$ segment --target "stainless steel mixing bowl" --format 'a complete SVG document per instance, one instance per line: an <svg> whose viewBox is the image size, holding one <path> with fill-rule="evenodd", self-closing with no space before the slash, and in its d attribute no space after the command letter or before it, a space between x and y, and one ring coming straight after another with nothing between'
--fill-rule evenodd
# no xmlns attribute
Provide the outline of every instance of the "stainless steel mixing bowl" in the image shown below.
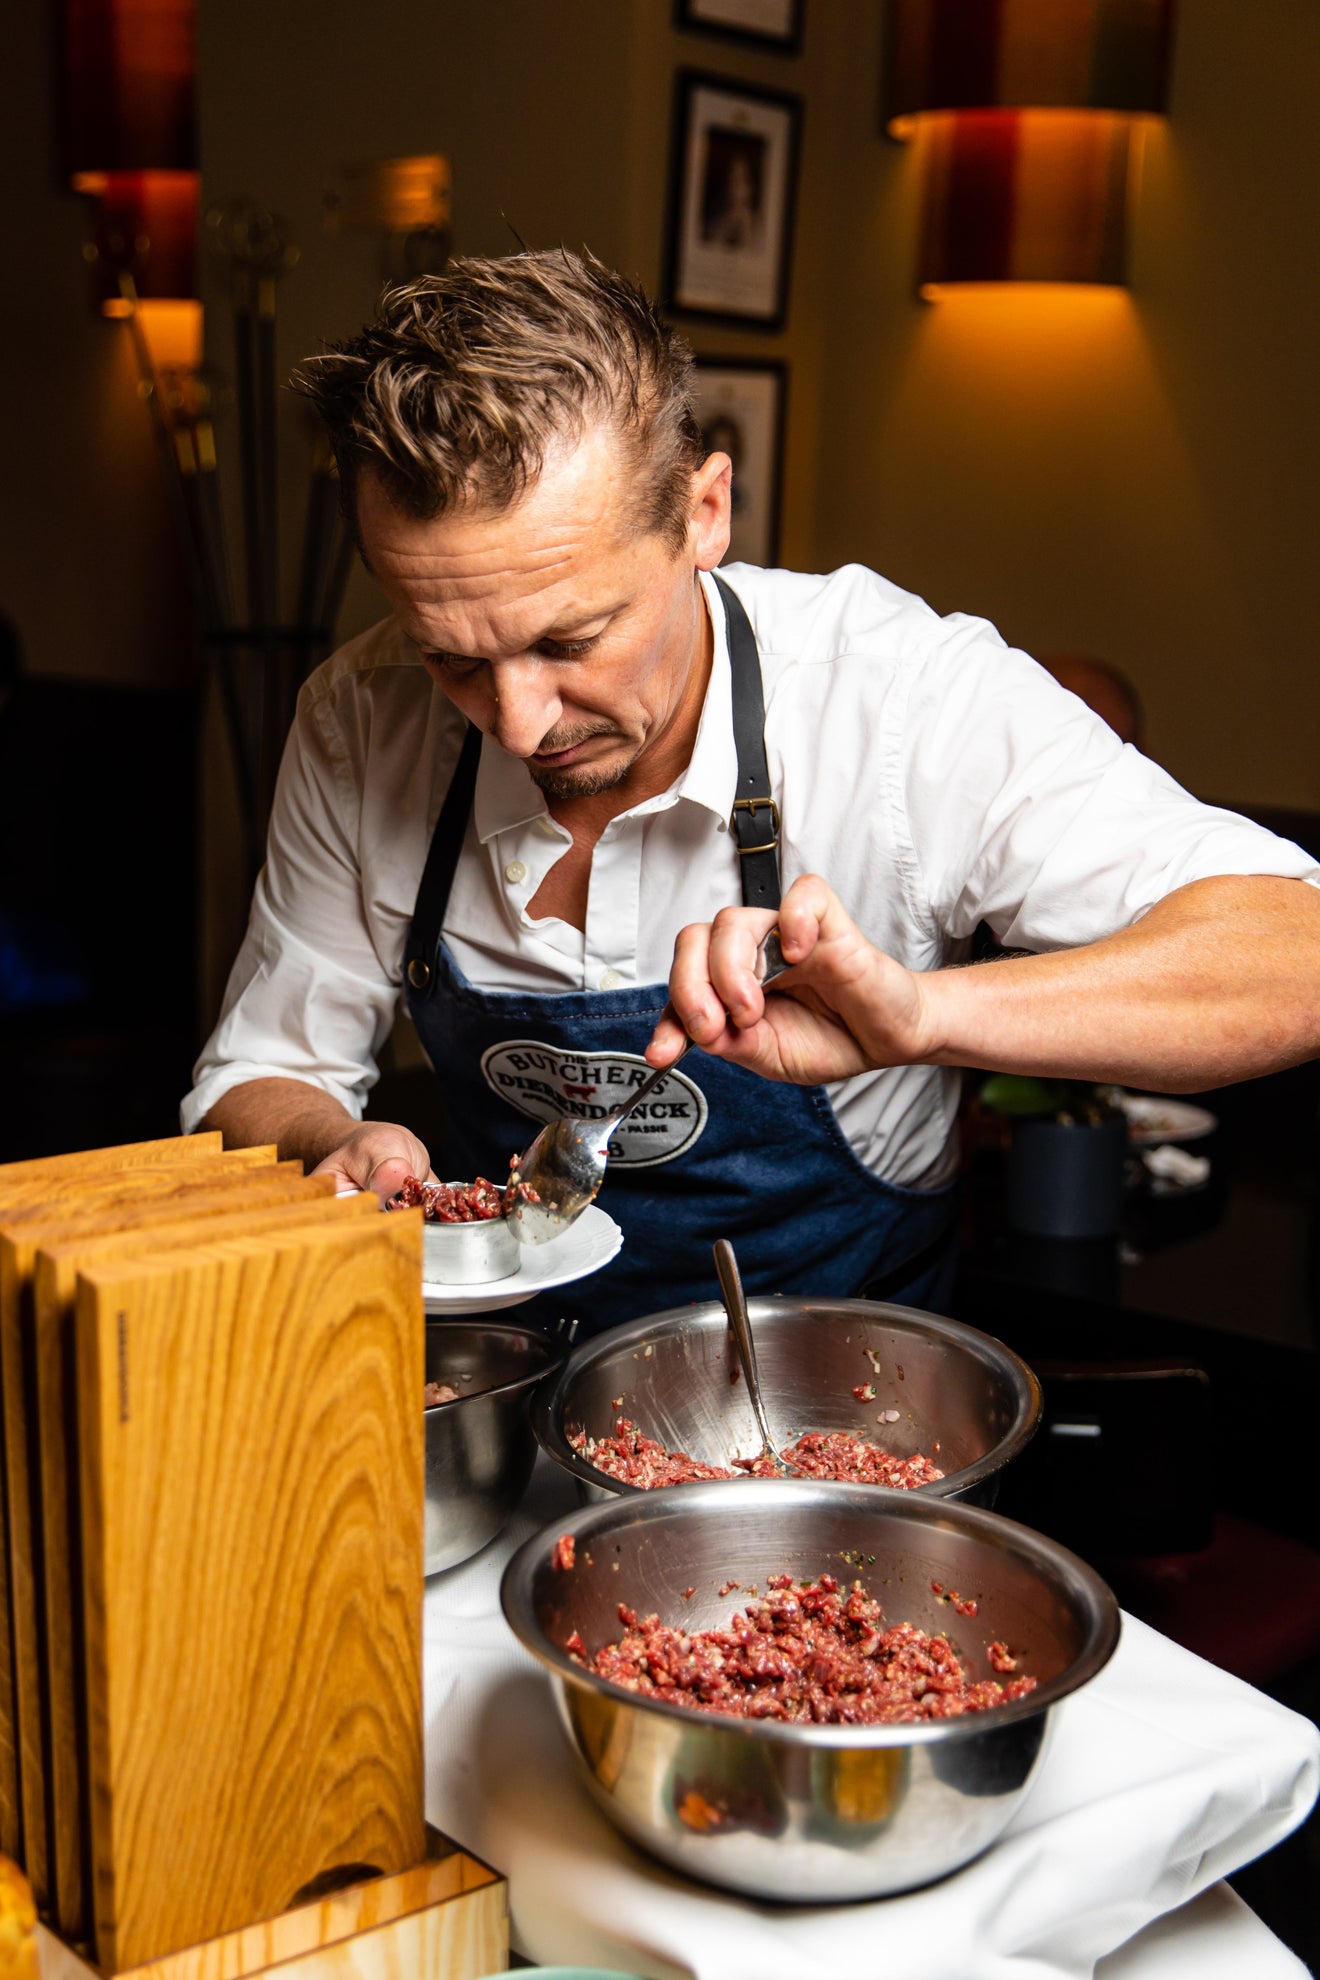
<svg viewBox="0 0 1320 1980"><path fill-rule="evenodd" d="M527 1418L528 1397L536 1384L564 1357L569 1337L555 1338L537 1329L494 1320L454 1320L427 1322L425 1380L446 1383L459 1391L459 1400L425 1410L425 1573L429 1575L458 1564L484 1547L505 1526L527 1487L537 1446Z"/></svg>
<svg viewBox="0 0 1320 1980"><path fill-rule="evenodd" d="M967 1863L995 1840L1027 1793L1043 1755L1052 1708L1101 1670L1119 1639L1119 1613L1112 1594L1092 1570L1057 1544L994 1513L961 1503L817 1481L742 1480L680 1486L584 1508L525 1543L504 1572L501 1602L512 1630L549 1671L561 1719L593 1796L623 1833L679 1871L760 1899L833 1903L882 1896L927 1883ZM828 1571L861 1584L882 1603L888 1620L948 1634L973 1678L991 1677L985 1646L1001 1637L1040 1684L1031 1696L988 1712L912 1725L851 1727L730 1719L630 1693L587 1673L562 1647L576 1629L590 1654L620 1637L619 1603L691 1630L726 1625L739 1597L717 1592L731 1578L747 1588L783 1571L802 1579ZM976 1618L961 1617L931 1591L932 1580L978 1602ZM575 1565L566 1571L552 1564L562 1534L575 1537Z"/></svg>
<svg viewBox="0 0 1320 1980"><path fill-rule="evenodd" d="M869 1301L762 1297L749 1300L764 1399L780 1451L804 1430L853 1430L901 1457L934 1450L945 1479L920 1489L926 1495L993 1504L999 1471L1031 1440L1041 1413L1040 1387L1032 1371L1003 1344L959 1322L909 1308ZM599 1438L610 1433L617 1415L625 1414L648 1435L707 1462L727 1466L734 1456L759 1455L761 1440L742 1381L733 1377L737 1362L723 1307L713 1300L644 1317L582 1344L532 1401L532 1425L544 1449L577 1478L582 1498L593 1501L639 1490L597 1471L568 1441L571 1429ZM875 1400L857 1401L853 1388L874 1385ZM877 1423L878 1414L898 1409L893 1423Z"/></svg>

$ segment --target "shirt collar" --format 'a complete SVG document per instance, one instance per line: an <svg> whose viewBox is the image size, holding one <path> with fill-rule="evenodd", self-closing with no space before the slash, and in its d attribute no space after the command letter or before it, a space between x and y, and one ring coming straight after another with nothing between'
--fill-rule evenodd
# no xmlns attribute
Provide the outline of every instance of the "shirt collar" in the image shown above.
<svg viewBox="0 0 1320 1980"><path fill-rule="evenodd" d="M626 816L642 816L672 807L680 798L698 804L724 822L729 817L737 782L737 762L732 723L731 676L724 606L711 575L702 572L699 579L713 634L711 671L694 746L687 766L668 790L635 806ZM545 800L525 764L487 740L483 743L472 809L479 840L484 845L502 832L518 829L549 813Z"/></svg>

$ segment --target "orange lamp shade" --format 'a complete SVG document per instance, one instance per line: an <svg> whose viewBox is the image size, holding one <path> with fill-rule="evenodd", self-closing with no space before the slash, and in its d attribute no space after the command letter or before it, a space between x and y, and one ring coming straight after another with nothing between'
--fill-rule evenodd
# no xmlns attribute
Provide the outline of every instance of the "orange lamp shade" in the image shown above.
<svg viewBox="0 0 1320 1980"><path fill-rule="evenodd" d="M1122 285L1126 277L1126 235L1133 160L1144 118L1165 109L1174 0L891 0L884 117L890 135L919 141L924 183L918 287L927 296L950 284L1017 281Z"/></svg>
<svg viewBox="0 0 1320 1980"><path fill-rule="evenodd" d="M1036 281L1120 284L1124 281L1129 156L1134 139L1129 118L1104 113L983 111L925 117L917 142L925 167L918 282L922 288L956 282Z"/></svg>
<svg viewBox="0 0 1320 1980"><path fill-rule="evenodd" d="M1064 108L1157 113L1165 108L1172 25L1172 0L891 0L884 94L886 124L894 136L910 135L909 119L926 112L987 109Z"/></svg>
<svg viewBox="0 0 1320 1980"><path fill-rule="evenodd" d="M80 175L75 188L91 195L88 257L98 297L106 314L120 313L112 305L121 300L121 275L130 276L136 293L144 299L177 299L197 296L198 173L154 171Z"/></svg>
<svg viewBox="0 0 1320 1980"><path fill-rule="evenodd" d="M196 38L195 0L64 0L64 120L66 169L70 178L89 173L193 170L196 166L195 110Z"/></svg>

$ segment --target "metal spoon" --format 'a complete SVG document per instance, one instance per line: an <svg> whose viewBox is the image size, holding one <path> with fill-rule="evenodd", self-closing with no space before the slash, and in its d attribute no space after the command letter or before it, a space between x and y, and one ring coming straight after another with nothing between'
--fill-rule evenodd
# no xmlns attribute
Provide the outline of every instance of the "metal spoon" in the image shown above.
<svg viewBox="0 0 1320 1980"><path fill-rule="evenodd" d="M518 1201L508 1219L520 1243L530 1245L546 1243L561 1235L594 1199L606 1175L609 1142L622 1121L667 1078L692 1042L686 1039L673 1065L652 1072L625 1102L601 1120L585 1121L567 1115L545 1126L523 1154L516 1171L523 1185L535 1194L537 1201ZM757 980L767 985L790 968L780 948L777 928L772 928L758 946L754 966Z"/></svg>
<svg viewBox="0 0 1320 1980"><path fill-rule="evenodd" d="M773 1467L777 1475L794 1477L803 1475L780 1455L772 1439L761 1393L756 1355L745 1296L733 1247L726 1239L718 1239L713 1246L713 1254L723 1301L738 1352L748 1391L762 1440L762 1458Z"/></svg>

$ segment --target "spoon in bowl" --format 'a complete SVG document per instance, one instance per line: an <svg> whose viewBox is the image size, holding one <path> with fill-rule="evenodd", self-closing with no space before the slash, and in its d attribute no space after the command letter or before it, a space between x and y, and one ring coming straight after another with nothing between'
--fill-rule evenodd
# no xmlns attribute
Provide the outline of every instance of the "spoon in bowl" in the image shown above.
<svg viewBox="0 0 1320 1980"><path fill-rule="evenodd" d="M692 1042L686 1039L672 1065L652 1072L632 1094L602 1120L587 1121L566 1115L546 1125L529 1145L514 1172L522 1187L508 1220L521 1244L529 1246L548 1242L561 1235L594 1199L606 1175L609 1142L619 1126L671 1073ZM777 928L772 928L758 945L754 966L758 982L768 985L791 967L782 955Z"/></svg>
<svg viewBox="0 0 1320 1980"><path fill-rule="evenodd" d="M733 1247L726 1239L718 1239L713 1246L713 1254L723 1301L747 1385L748 1393L762 1440L762 1460L770 1464L778 1476L797 1477L804 1475L781 1456L772 1439L760 1387L758 1367L744 1290Z"/></svg>

